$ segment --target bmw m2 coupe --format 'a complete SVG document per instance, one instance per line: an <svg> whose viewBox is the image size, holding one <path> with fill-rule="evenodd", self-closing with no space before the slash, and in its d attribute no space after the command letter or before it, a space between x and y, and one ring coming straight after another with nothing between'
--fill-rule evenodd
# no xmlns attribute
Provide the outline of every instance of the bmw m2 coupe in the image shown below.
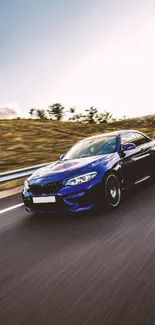
<svg viewBox="0 0 155 325"><path fill-rule="evenodd" d="M96 206L100 206L106 204L113 208L118 206L121 200L121 193L125 188L143 181L152 176L154 172L155 152L155 141L140 132L132 130L123 130L110 133L90 137L80 141L76 144L64 155L60 157L60 160L50 164L45 167L38 170L29 177L25 182L24 189L22 193L26 211L31 212L50 212L63 211L67 210L73 212L83 211L91 209Z"/></svg>

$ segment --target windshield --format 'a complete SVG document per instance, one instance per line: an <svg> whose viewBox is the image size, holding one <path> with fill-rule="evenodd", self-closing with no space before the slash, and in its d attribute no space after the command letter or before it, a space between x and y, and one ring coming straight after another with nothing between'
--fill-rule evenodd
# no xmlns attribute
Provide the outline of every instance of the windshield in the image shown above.
<svg viewBox="0 0 155 325"><path fill-rule="evenodd" d="M99 137L88 139L87 139L78 143L69 150L69 152L65 155L64 159L75 159L84 157L88 157L93 156L106 154L113 153L116 151L116 141L117 137L111 136L101 136L103 137Z"/></svg>

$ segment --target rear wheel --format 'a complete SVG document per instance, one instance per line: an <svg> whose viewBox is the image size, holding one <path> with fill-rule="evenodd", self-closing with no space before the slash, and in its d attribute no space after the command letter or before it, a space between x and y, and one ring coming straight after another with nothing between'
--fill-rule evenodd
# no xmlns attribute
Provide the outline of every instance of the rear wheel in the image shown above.
<svg viewBox="0 0 155 325"><path fill-rule="evenodd" d="M106 177L104 185L105 187L105 193L106 201L108 205L109 206L113 208L117 207L119 204L121 200L121 189L120 182L117 176L113 173L109 173Z"/></svg>

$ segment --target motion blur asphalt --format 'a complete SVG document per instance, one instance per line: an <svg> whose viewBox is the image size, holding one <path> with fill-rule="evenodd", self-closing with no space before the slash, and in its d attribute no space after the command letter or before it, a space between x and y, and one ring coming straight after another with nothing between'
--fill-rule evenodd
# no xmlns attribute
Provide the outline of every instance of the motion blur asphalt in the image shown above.
<svg viewBox="0 0 155 325"><path fill-rule="evenodd" d="M37 216L26 213L23 206L0 215L0 324L7 325L25 325L29 324L60 325L87 325L91 324L100 325L104 324L111 325L144 325L155 324L155 183L148 182L125 194L122 204L114 211L107 211L98 214L44 215ZM0 200L0 210L22 202L19 194L9 198Z"/></svg>

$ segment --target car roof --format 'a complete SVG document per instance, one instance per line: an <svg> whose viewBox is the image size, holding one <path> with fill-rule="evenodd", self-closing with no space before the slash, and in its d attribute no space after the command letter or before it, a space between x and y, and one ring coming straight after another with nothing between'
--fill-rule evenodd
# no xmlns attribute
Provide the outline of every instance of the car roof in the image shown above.
<svg viewBox="0 0 155 325"><path fill-rule="evenodd" d="M128 129L124 129L126 130L119 130L111 132L101 134L93 135L93 136L82 139L81 141L88 140L90 139L97 138L105 136L118 136L124 133L129 132L137 132L142 133L136 130Z"/></svg>

